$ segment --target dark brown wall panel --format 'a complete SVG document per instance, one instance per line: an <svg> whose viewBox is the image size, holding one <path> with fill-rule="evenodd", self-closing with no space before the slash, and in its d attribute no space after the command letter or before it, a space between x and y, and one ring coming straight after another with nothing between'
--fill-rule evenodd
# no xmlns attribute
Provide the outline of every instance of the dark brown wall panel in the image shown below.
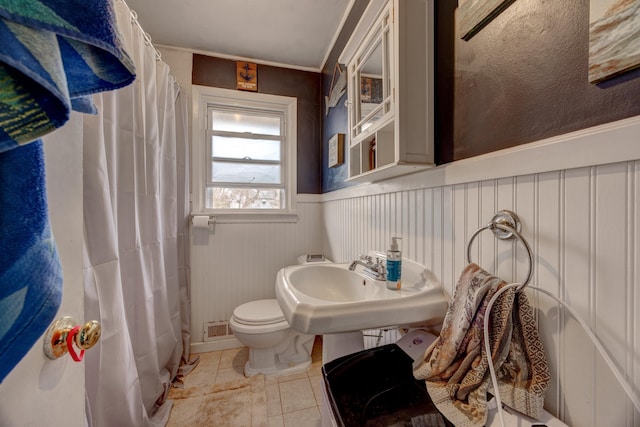
<svg viewBox="0 0 640 427"><path fill-rule="evenodd" d="M457 1L436 1L437 12L436 57L436 156L439 164L470 157L622 119L640 114L640 71L632 71L598 85L591 84L588 80L589 2L584 0L517 0L467 42L462 40L455 32L454 19Z"/></svg>
<svg viewBox="0 0 640 427"><path fill-rule="evenodd" d="M297 97L297 170L298 178L297 183L298 193L319 194L322 190L321 102L321 73L303 71L258 64L258 93ZM230 89L236 89L236 61L197 54L193 54L193 61L192 84Z"/></svg>

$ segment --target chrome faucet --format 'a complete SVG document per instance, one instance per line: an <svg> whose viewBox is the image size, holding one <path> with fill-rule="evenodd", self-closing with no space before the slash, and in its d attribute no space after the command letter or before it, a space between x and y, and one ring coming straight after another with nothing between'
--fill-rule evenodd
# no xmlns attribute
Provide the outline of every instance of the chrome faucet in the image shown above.
<svg viewBox="0 0 640 427"><path fill-rule="evenodd" d="M376 257L375 262L373 260L370 256L361 255L359 260L355 260L350 263L349 268L350 271L354 271L357 265L360 265L364 267L364 272L371 277L376 280L386 280L386 269L384 263L384 261Z"/></svg>

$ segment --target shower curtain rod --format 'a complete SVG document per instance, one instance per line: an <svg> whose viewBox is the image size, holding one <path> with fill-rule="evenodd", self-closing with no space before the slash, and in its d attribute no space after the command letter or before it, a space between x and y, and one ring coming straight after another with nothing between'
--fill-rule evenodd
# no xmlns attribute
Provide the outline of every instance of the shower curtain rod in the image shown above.
<svg viewBox="0 0 640 427"><path fill-rule="evenodd" d="M162 60L162 55L154 45L153 46L152 40L148 33L142 27L138 20L137 13L127 4L125 0L118 0L123 2L128 9L131 17L131 21L138 27L142 34L146 44L153 48L155 53L156 58L157 62Z"/></svg>

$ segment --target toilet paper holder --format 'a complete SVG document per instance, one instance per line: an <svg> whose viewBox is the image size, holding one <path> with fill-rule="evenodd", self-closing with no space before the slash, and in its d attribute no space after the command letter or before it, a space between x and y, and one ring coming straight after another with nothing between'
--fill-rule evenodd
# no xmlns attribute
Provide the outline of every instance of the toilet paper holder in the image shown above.
<svg viewBox="0 0 640 427"><path fill-rule="evenodd" d="M214 227L216 220L215 216L209 215L202 215L192 214L190 221L193 228L207 228L211 231L213 225Z"/></svg>

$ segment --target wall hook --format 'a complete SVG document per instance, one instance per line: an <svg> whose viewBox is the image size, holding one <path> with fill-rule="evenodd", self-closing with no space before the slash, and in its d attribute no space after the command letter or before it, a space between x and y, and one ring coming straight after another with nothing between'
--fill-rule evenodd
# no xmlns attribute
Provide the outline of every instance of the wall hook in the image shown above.
<svg viewBox="0 0 640 427"><path fill-rule="evenodd" d="M84 355L84 351L94 346L99 340L101 333L101 327L98 321L90 321L80 326L75 320L68 316L56 320L50 325L43 338L43 349L46 356L50 359L57 359L69 353L73 360L78 362L82 360ZM76 347L80 349L80 353L76 352Z"/></svg>

